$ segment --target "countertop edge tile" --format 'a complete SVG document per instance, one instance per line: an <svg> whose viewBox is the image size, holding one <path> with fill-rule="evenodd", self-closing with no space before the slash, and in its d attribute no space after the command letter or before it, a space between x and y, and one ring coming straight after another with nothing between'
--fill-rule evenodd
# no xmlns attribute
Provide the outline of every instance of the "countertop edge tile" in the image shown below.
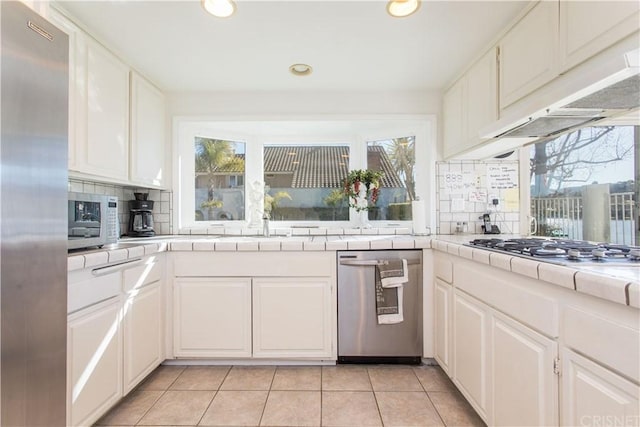
<svg viewBox="0 0 640 427"><path fill-rule="evenodd" d="M93 267L108 263L108 251L101 252L97 252L86 254L84 254L85 261L84 268Z"/></svg>
<svg viewBox="0 0 640 427"><path fill-rule="evenodd" d="M627 302L629 306L636 308L640 308L640 282L632 282L627 285L626 291L627 297Z"/></svg>
<svg viewBox="0 0 640 427"><path fill-rule="evenodd" d="M466 246L460 246L459 249L459 256L463 258L465 258L471 260L473 259L473 248Z"/></svg>
<svg viewBox="0 0 640 427"><path fill-rule="evenodd" d="M575 280L575 275L578 270L568 267L549 263L541 262L538 266L538 275L540 280L572 290L576 291Z"/></svg>
<svg viewBox="0 0 640 427"><path fill-rule="evenodd" d="M511 259L514 257L507 255L501 253L493 252L489 256L489 262L491 266L503 269L504 270L511 271Z"/></svg>
<svg viewBox="0 0 640 427"><path fill-rule="evenodd" d="M68 256L67 263L67 271L69 272L71 271L83 269L85 266L85 259L84 255L75 255L71 256Z"/></svg>
<svg viewBox="0 0 640 427"><path fill-rule="evenodd" d="M575 276L576 290L580 292L625 305L627 305L627 288L628 280L617 278L604 276L587 272L578 271Z"/></svg>
<svg viewBox="0 0 640 427"><path fill-rule="evenodd" d="M126 249L128 250L129 259L130 258L144 257L144 247L142 246L137 246Z"/></svg>
<svg viewBox="0 0 640 427"><path fill-rule="evenodd" d="M539 279L539 275L538 270L540 262L523 258L516 257L512 257L510 262L511 264L511 271L515 273L519 274L536 279Z"/></svg>

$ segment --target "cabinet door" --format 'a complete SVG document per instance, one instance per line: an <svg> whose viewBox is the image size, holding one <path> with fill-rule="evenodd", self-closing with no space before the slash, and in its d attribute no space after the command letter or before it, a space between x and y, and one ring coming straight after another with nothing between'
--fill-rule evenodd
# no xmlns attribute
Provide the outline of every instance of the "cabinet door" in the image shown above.
<svg viewBox="0 0 640 427"><path fill-rule="evenodd" d="M605 368L563 347L561 354L562 380L562 396L561 400L562 408L562 425L637 425L639 412L640 388L636 385Z"/></svg>
<svg viewBox="0 0 640 427"><path fill-rule="evenodd" d="M251 357L251 280L247 278L176 278L174 285L174 354L178 357Z"/></svg>
<svg viewBox="0 0 640 427"><path fill-rule="evenodd" d="M434 290L434 308L435 348L435 359L446 373L450 376L452 376L451 368L450 364L451 360L451 319L452 297L452 287L439 279L436 279Z"/></svg>
<svg viewBox="0 0 640 427"><path fill-rule="evenodd" d="M332 289L330 279L326 278L256 278L253 282L253 352L255 357L332 357L331 341L332 331L332 308L331 299Z"/></svg>
<svg viewBox="0 0 640 427"><path fill-rule="evenodd" d="M120 324L120 298L117 297L83 310L69 316L67 344L68 360L68 401L70 414L69 421L72 426L91 425L122 397L122 340Z"/></svg>
<svg viewBox="0 0 640 427"><path fill-rule="evenodd" d="M494 313L491 320L491 345L493 379L492 394L493 413L491 424L500 426L527 425L542 425L547 426L558 425L559 420L557 408L558 396L558 377L554 372L554 361L557 356L557 343L511 319Z"/></svg>
<svg viewBox="0 0 640 427"><path fill-rule="evenodd" d="M636 1L604 1L560 1L560 51L561 71L563 72L575 66L627 36L638 31L640 19L640 3Z"/></svg>
<svg viewBox="0 0 640 427"><path fill-rule="evenodd" d="M132 182L152 186L162 186L164 182L165 166L165 101L163 93L142 77L133 71L131 77L131 143L130 178Z"/></svg>
<svg viewBox="0 0 640 427"><path fill-rule="evenodd" d="M76 137L76 161L78 171L118 180L128 180L129 144L129 67L95 41L86 37L86 80L83 107L85 111L78 115L78 119L86 118L86 127L84 135Z"/></svg>
<svg viewBox="0 0 640 427"><path fill-rule="evenodd" d="M128 393L143 379L161 363L163 359L162 355L163 343L162 292L161 281L136 289L129 293L124 305L123 314L124 364L124 394Z"/></svg>
<svg viewBox="0 0 640 427"><path fill-rule="evenodd" d="M466 76L467 82L466 88L467 126L467 142L465 149L471 148L478 144L482 141L480 133L481 129L489 125L497 120L497 80L496 53L495 49L491 49L488 53L483 56L469 71Z"/></svg>
<svg viewBox="0 0 640 427"><path fill-rule="evenodd" d="M464 106L465 78L461 79L444 94L443 101L443 135L444 145L443 153L445 157L451 156L461 151L461 148L466 141L467 132L466 129L466 110Z"/></svg>
<svg viewBox="0 0 640 427"><path fill-rule="evenodd" d="M546 1L541 1L506 34L500 43L500 72L499 76L500 88L500 106L501 110L537 89L549 81L557 75L556 57L558 37L558 2Z"/></svg>
<svg viewBox="0 0 640 427"><path fill-rule="evenodd" d="M487 420L488 395L490 376L488 365L488 309L485 305L461 292L456 290L454 294L454 313L453 331L454 340L453 345L454 381L461 391L483 419Z"/></svg>

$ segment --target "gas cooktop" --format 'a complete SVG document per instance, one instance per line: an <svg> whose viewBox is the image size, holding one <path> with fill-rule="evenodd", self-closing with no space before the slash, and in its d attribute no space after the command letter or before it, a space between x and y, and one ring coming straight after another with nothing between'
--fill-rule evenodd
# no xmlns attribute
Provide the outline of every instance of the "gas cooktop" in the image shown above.
<svg viewBox="0 0 640 427"><path fill-rule="evenodd" d="M541 261L563 264L579 263L593 265L594 263L640 266L640 247L624 245L565 239L539 238L515 238L506 240L495 238L479 238L470 242L465 246L480 247L499 252L507 253L519 256L535 258Z"/></svg>

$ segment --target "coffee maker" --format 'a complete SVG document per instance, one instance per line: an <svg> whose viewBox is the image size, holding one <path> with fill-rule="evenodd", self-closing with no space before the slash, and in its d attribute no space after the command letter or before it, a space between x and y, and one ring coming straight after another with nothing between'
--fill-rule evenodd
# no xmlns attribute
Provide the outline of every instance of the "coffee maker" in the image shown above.
<svg viewBox="0 0 640 427"><path fill-rule="evenodd" d="M147 200L148 194L146 193L134 193L136 200L129 200L130 215L129 224L127 235L131 237L150 237L155 235L152 210L155 201Z"/></svg>

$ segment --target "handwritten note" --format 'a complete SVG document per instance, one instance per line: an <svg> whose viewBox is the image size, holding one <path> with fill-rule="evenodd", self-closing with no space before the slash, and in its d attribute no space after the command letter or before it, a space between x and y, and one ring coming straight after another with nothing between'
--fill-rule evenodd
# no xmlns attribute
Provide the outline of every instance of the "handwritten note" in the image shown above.
<svg viewBox="0 0 640 427"><path fill-rule="evenodd" d="M509 189L518 187L518 171L516 166L512 165L487 165L487 184L489 189Z"/></svg>

